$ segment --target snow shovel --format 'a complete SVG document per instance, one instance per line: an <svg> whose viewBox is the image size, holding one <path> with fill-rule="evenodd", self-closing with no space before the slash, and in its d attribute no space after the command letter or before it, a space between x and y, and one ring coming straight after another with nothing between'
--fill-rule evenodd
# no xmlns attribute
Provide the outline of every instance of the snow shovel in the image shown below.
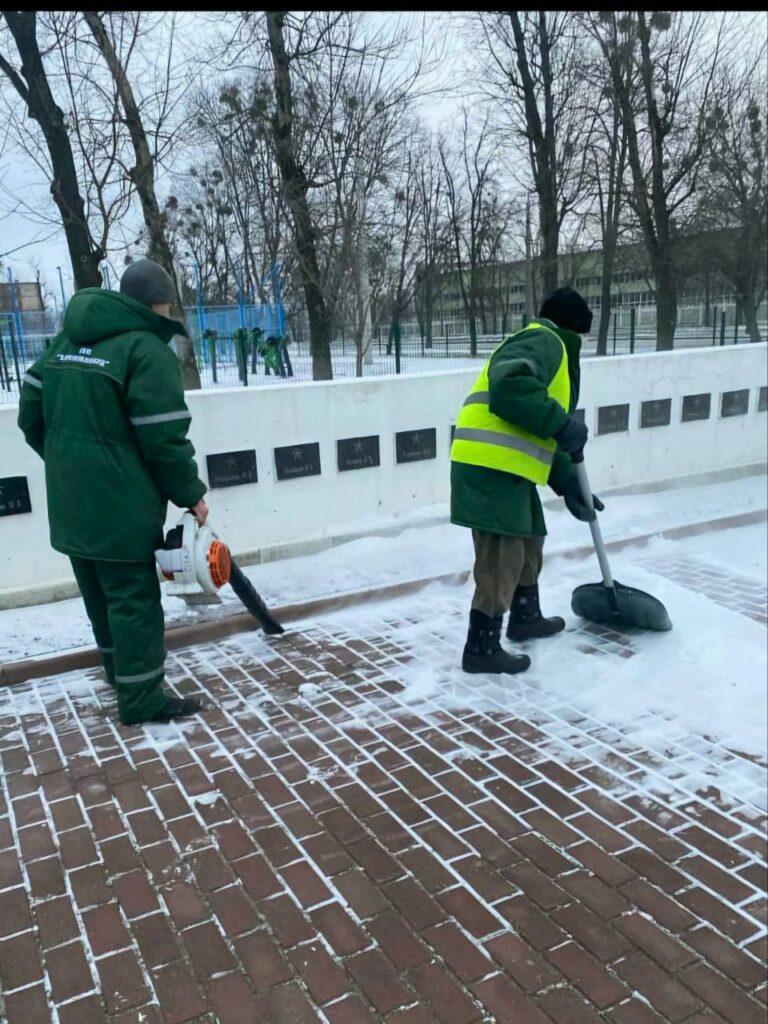
<svg viewBox="0 0 768 1024"><path fill-rule="evenodd" d="M664 605L651 595L613 580L598 520L589 523L603 579L602 583L583 584L573 591L571 605L574 614L596 623L608 626L626 626L657 631L669 631L673 626ZM582 451L572 455L583 499L590 509L594 507Z"/></svg>

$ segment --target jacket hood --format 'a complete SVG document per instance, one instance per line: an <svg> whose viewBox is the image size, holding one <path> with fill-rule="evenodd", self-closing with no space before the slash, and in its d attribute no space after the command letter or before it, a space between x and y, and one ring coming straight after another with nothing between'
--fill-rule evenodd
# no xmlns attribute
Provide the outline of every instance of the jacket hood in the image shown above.
<svg viewBox="0 0 768 1024"><path fill-rule="evenodd" d="M175 335L187 333L181 323L161 316L142 304L118 292L100 288L86 288L75 293L68 304L64 318L64 330L73 344L91 346L116 335L133 331L150 332L166 343Z"/></svg>

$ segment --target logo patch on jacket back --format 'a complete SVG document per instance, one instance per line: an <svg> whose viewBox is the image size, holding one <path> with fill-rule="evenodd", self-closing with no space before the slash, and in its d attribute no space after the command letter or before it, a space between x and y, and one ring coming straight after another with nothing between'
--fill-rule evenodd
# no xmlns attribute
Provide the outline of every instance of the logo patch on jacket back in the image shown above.
<svg viewBox="0 0 768 1024"><path fill-rule="evenodd" d="M72 362L98 366L102 368L109 365L109 360L84 354L82 353L89 353L93 350L87 349L80 349L80 354L73 354L57 353L57 360L61 362Z"/></svg>

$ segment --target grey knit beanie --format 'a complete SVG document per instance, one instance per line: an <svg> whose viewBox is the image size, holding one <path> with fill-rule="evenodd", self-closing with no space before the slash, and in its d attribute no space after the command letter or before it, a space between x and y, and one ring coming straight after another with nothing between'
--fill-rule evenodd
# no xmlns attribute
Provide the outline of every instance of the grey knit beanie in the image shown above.
<svg viewBox="0 0 768 1024"><path fill-rule="evenodd" d="M147 306L166 303L175 304L176 300L176 292L172 278L160 265L148 259L142 259L130 264L125 271L120 282L120 292L132 299Z"/></svg>

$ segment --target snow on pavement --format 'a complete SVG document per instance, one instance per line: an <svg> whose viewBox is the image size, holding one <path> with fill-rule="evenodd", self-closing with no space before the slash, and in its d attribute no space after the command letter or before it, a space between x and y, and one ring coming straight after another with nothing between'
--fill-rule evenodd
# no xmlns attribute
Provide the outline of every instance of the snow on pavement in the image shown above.
<svg viewBox="0 0 768 1024"><path fill-rule="evenodd" d="M410 711L513 712L534 723L538 712L563 714L560 733L565 747L556 759L567 764L571 716L564 709L620 731L638 748L660 754L695 735L697 742L684 760L688 794L718 778L731 797L765 808L765 771L742 761L737 778L727 784L717 762L734 767L731 750L764 761L768 752L767 660L765 627L671 581L644 571L634 553L624 552L611 560L618 580L652 593L666 605L674 626L670 633L630 633L635 652L632 658L583 654L584 634L577 628L583 623L568 611L573 587L597 578L597 568L560 558L548 561L542 581L543 613L566 613L566 632L557 638L523 645L532 658L531 670L511 679L467 676L459 670L472 583L458 589L437 585L406 601L348 610L333 615L333 626L367 638L381 636L407 649L412 658L403 665L394 659L387 667L388 676L406 687L399 699ZM361 719L375 720L379 712L374 704L350 710ZM411 626L387 628L387 618L414 620ZM661 775L654 780L654 792L668 790L668 782ZM681 763L675 759L674 775L680 775ZM574 747L569 754L579 756L585 752Z"/></svg>
<svg viewBox="0 0 768 1024"><path fill-rule="evenodd" d="M445 523L427 526L411 526L415 522L448 516L447 505L428 507L401 520L402 532L396 536L373 535L333 547L321 553L246 567L245 571L268 604L278 606L330 595L466 570L472 567L471 531ZM672 489L643 494L610 496L600 522L607 541L656 532L677 526L766 508L766 479L764 474L727 482ZM15 660L93 644L93 639L80 598L51 604L0 611L0 660ZM546 511L549 534L546 551L549 556L590 542L588 527L572 518L557 498ZM193 623L242 611L242 607L229 586L222 593L223 605L189 609L180 599L163 596L167 623ZM398 521L368 522L361 520L360 528L391 529ZM211 520L215 523L215 498L211 498Z"/></svg>

